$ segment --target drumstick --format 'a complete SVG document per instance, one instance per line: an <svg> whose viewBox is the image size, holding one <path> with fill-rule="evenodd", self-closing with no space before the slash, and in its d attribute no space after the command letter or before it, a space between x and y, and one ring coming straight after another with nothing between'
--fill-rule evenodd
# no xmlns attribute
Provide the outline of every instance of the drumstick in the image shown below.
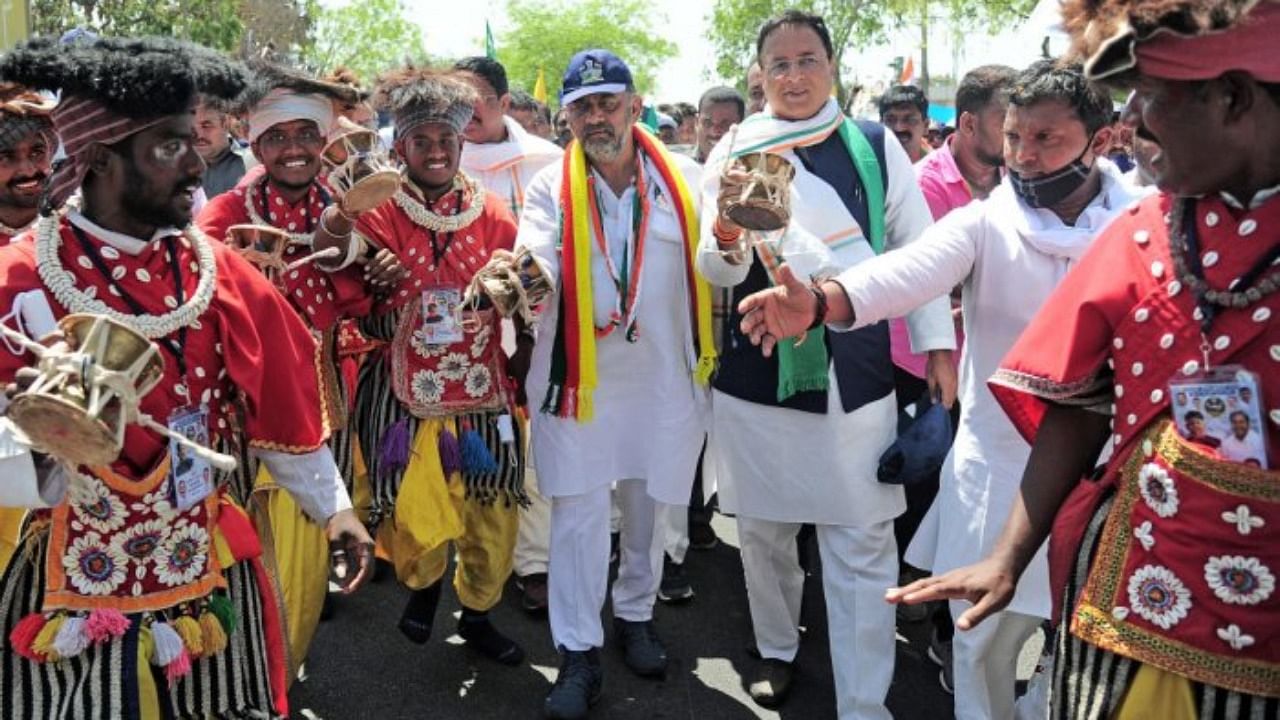
<svg viewBox="0 0 1280 720"><path fill-rule="evenodd" d="M292 271L302 266L314 261L338 257L341 253L341 249L337 247L331 247L306 256L287 265L285 269L286 272Z"/></svg>

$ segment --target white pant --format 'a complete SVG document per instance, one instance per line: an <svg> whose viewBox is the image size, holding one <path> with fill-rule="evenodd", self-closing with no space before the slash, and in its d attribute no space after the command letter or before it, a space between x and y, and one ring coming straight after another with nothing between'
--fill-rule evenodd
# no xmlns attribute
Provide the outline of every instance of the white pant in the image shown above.
<svg viewBox="0 0 1280 720"><path fill-rule="evenodd" d="M516 544L514 551L514 571L517 576L522 577L540 573L546 573L548 568L548 550L551 520L551 506L548 500L541 495L537 487L536 477L531 461L525 473L524 487L530 502L529 507L521 509Z"/></svg>
<svg viewBox="0 0 1280 720"><path fill-rule="evenodd" d="M894 608L883 599L886 589L896 584L898 565L891 520L866 527L816 525L821 561L838 715L841 720L889 720L891 716L884 703L892 680L896 650ZM749 604L757 646L762 657L793 661L799 646L799 622L804 576L797 559L796 538L800 525L738 516L738 525Z"/></svg>
<svg viewBox="0 0 1280 720"><path fill-rule="evenodd" d="M556 646L577 652L604 645L604 633L601 620L609 572L611 499L610 488L606 485L580 495L551 498L551 532L549 578L549 615L553 641ZM660 583L663 547L662 535L656 531L655 502L648 494L646 481L626 480L617 483L615 495L622 515L619 568L612 592L613 616L629 621L651 621L657 591Z"/></svg>
<svg viewBox="0 0 1280 720"><path fill-rule="evenodd" d="M658 527L663 539L665 553L677 564L683 564L689 545L688 517L689 511L688 505L675 505L659 503L657 512L658 516Z"/></svg>
<svg viewBox="0 0 1280 720"><path fill-rule="evenodd" d="M991 616L975 628L968 631L956 630L953 640L953 672L955 696L955 717L959 720L1013 720L1015 685L1018 659L1021 649L1042 622L1041 618L1009 611L1002 611ZM948 604L954 621L972 605L966 602L952 601Z"/></svg>

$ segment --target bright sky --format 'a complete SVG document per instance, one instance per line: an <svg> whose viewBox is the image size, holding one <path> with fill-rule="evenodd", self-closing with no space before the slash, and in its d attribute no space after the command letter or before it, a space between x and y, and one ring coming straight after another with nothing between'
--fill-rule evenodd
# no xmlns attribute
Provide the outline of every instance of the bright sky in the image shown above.
<svg viewBox="0 0 1280 720"><path fill-rule="evenodd" d="M662 29L679 50L679 54L658 70L655 100L659 102L686 101L694 103L706 88L724 81L714 73L714 51L706 36L713 0L648 0L658 20L654 25ZM435 55L458 56L483 53L485 20L489 20L496 37L508 28L505 0L403 0L409 17L422 27L427 48ZM936 27L930 38L931 53L930 62L933 74L951 74L957 66L962 71L987 62L1003 62L1019 68L1037 57L1042 31L1007 32L995 37L984 37L975 33L957 43L943 27ZM893 33L885 46L865 49L851 58L846 56L847 78L866 83L882 82L888 79L887 63L896 55L915 54L915 62L919 63L918 30L906 29ZM1042 27L1046 22L1037 18L1056 5L1056 0L1041 0L1044 6L1030 24ZM512 84L532 86L533 78L511 78ZM346 0L320 0L327 5L345 4ZM738 78L728 78L730 85Z"/></svg>

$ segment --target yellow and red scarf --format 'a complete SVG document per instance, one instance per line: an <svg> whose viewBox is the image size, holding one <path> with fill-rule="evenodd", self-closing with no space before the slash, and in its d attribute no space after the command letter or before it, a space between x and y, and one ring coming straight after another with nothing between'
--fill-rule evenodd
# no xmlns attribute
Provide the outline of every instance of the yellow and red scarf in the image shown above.
<svg viewBox="0 0 1280 720"><path fill-rule="evenodd" d="M574 140L564 154L561 199L561 286L559 298L559 319L553 346L549 386L541 411L586 422L593 417L593 392L597 386L596 345L591 280L592 221L589 206L589 188L586 158L580 143ZM710 287L695 269L699 227L692 194L681 172L666 147L647 131L635 125L632 136L639 151L651 158L664 184L674 196L674 204L682 232L689 309L698 355L694 375L698 384L707 384L715 367L716 359L712 322Z"/></svg>

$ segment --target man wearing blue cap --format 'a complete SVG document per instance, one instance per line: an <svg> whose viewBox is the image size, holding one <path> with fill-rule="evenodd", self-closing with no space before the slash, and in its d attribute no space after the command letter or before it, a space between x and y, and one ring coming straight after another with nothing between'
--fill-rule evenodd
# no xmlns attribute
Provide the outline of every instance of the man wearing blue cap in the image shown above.
<svg viewBox="0 0 1280 720"><path fill-rule="evenodd" d="M607 50L587 50L571 58L560 96L574 137L560 165L540 171L528 189L516 244L529 248L557 291L545 303L527 384L529 399L542 405L532 421L532 443L541 492L552 502L549 580L549 613L553 639L563 658L560 673L544 707L550 718L583 718L601 693L602 674L598 652L605 635L600 619L609 571L610 490L614 485L623 517L619 571L612 595L616 637L628 666L643 677L664 674L667 656L653 626L652 614L662 570L662 535L654 530L658 504L686 505L705 432L708 399L705 387L716 360L710 318L710 289L692 267L697 238L698 166L686 157L672 155L658 139L637 124L643 107L626 64Z"/></svg>

